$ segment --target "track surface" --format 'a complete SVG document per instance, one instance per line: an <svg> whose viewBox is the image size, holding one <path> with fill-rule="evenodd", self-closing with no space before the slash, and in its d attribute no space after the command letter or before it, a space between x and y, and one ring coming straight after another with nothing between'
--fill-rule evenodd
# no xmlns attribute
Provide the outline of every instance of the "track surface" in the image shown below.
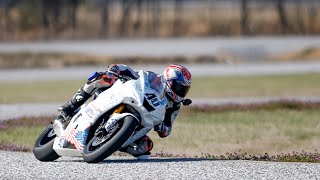
<svg viewBox="0 0 320 180"><path fill-rule="evenodd" d="M139 39L105 40L54 41L22 42L4 42L0 43L0 52L45 52L78 53L98 55L123 56L149 56L196 55L212 55L220 53L229 54L250 59L267 56L271 54L283 53L307 48L320 46L320 37L291 37L261 37L239 38L189 38Z"/></svg>
<svg viewBox="0 0 320 180"><path fill-rule="evenodd" d="M183 158L152 158L148 160L139 161L130 157L120 157L114 156L110 157L100 164L88 164L83 162L81 158L61 158L54 162L43 162L37 161L31 153L8 152L0 151L0 179L184 179L273 179L284 179L288 180L293 179L320 179L320 164L310 163L282 163L268 162L246 161L217 160L207 159Z"/></svg>
<svg viewBox="0 0 320 180"><path fill-rule="evenodd" d="M235 75L239 76L244 75L263 75L303 73L320 73L320 62L299 62L277 63L259 63L230 64L184 64L190 71L193 77L198 76L226 76ZM81 79L85 80L90 73L97 71L106 71L107 65L104 67L74 67L68 68L46 69L22 69L0 70L0 82L16 82L37 81L60 80L77 80ZM130 67L138 71L141 70L145 70L152 71L156 73L162 73L168 64L161 65L135 65Z"/></svg>

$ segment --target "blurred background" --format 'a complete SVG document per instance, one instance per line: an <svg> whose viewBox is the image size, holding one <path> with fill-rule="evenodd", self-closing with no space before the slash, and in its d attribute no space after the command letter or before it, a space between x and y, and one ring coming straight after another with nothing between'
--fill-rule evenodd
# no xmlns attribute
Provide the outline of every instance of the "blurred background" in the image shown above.
<svg viewBox="0 0 320 180"><path fill-rule="evenodd" d="M95 71L105 71L107 66L112 63L124 63L137 70L143 69L161 73L168 64L175 63L184 65L191 71L193 78L192 86L188 97L193 99L193 106L184 108L175 123L171 137L164 140L152 135L156 143L155 152L167 152L175 154L202 155L207 153L217 155L240 150L253 154L262 154L266 152L276 154L305 150L312 151L319 149L320 125L318 118L320 114L320 25L320 1L316 0L0 0L0 138L0 149L7 143L31 147L35 139L49 121L57 114L56 109L72 97L75 92L85 83L88 75ZM28 139L20 139L16 137L24 137ZM43 118L46 123L40 123Z"/></svg>
<svg viewBox="0 0 320 180"><path fill-rule="evenodd" d="M111 62L135 63L138 59L143 62L152 58L148 63L171 62L206 62L233 63L251 60L255 62L263 60L275 60L280 61L317 59L319 40L317 36L320 32L319 15L320 2L316 0L213 0L89 0L0 0L0 41L12 43L0 44L0 52L6 53L11 52L24 52L27 59L32 55L27 53L66 53L74 55L61 65L61 62L50 63L46 65L42 62L36 65L32 64L31 60L26 60L19 67L46 66L52 67L70 65L94 65L99 63L96 57L79 57L78 54L87 55L102 56L106 59L111 57ZM0 59L0 67L15 67L20 63L6 62ZM16 55L9 59L17 59ZM21 42L16 44L11 42Z"/></svg>
<svg viewBox="0 0 320 180"><path fill-rule="evenodd" d="M69 39L108 38L125 38L129 37L133 38L144 37L197 37L220 36L295 35L315 35L320 33L319 16L318 17L320 2L316 0L53 0L0 0L1 13L0 20L1 24L0 37L3 40L12 40Z"/></svg>

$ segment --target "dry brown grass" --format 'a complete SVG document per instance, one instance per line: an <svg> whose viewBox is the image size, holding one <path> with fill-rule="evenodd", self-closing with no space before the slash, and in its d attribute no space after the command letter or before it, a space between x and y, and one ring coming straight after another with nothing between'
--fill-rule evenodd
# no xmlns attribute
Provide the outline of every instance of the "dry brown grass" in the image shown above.
<svg viewBox="0 0 320 180"><path fill-rule="evenodd" d="M175 124L169 139L159 139L156 134L151 133L151 136L155 143L155 152L165 151L175 154L200 155L204 153L215 155L219 155L228 152L235 152L240 149L249 154L261 155L268 153L272 155L304 150L310 152L320 148L318 141L319 134L317 130L320 126L317 120L317 110L303 110L305 111L281 109L277 110L237 111L214 113L193 113L186 115L180 115Z"/></svg>
<svg viewBox="0 0 320 180"><path fill-rule="evenodd" d="M174 123L172 133L169 138L159 138L154 131L149 134L154 142L154 153L167 152L174 154L193 156L216 156L223 155L227 152L238 152L240 148L242 152L232 158L242 157L242 153L261 156L267 153L271 155L275 155L283 153L301 152L302 151L312 152L316 149L320 149L318 139L320 135L318 130L320 126L318 119L320 106L318 103L292 102L273 102L262 106L251 105L239 106L231 106L227 108L210 107L190 108L183 108L182 112ZM46 124L50 122L53 117L41 117L39 118L23 118L15 120L7 121L1 123L0 140L7 143L31 146Z"/></svg>
<svg viewBox="0 0 320 180"><path fill-rule="evenodd" d="M296 52L291 52L283 54L277 55L271 57L269 58L273 61L291 61L300 60L298 61L304 60L308 60L319 61L320 59L320 48L316 47L310 47L312 48L307 48L302 50L294 51Z"/></svg>
<svg viewBox="0 0 320 180"><path fill-rule="evenodd" d="M271 101L263 103L241 104L234 104L232 103L220 105L202 105L190 107L186 107L182 109L183 113L197 112L208 113L213 113L232 111L246 111L267 110L271 110L269 111L280 109L302 110L311 109L320 109L320 102L308 102L302 101L288 100L282 99L284 100L279 100Z"/></svg>
<svg viewBox="0 0 320 180"><path fill-rule="evenodd" d="M57 53L0 53L0 69L15 68L32 68L47 67L54 68L58 67L77 66L104 66L107 64L118 63L129 64L154 64L173 63L171 62L180 63L223 63L230 62L230 58L221 55L213 56L184 56L162 57L154 57L138 56L122 57L100 56L78 54L66 53L67 54Z"/></svg>

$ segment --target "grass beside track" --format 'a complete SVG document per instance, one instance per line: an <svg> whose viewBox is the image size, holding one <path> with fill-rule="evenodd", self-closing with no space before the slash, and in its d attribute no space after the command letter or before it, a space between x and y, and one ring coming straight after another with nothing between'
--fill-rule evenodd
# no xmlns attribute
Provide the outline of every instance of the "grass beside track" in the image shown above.
<svg viewBox="0 0 320 180"><path fill-rule="evenodd" d="M318 141L320 136L319 128L320 124L318 120L319 114L319 110L305 110L301 111L291 110L276 110L272 111L264 110L248 111L210 113L205 113L197 112L186 114L178 120L173 129L171 138L164 140L157 148L173 152L189 154L195 153L223 154L226 152L234 152L240 149L244 152L251 154L262 154L267 153L271 154L286 153L294 151L312 151L320 148ZM156 137L153 139L160 139Z"/></svg>
<svg viewBox="0 0 320 180"><path fill-rule="evenodd" d="M218 111L206 111L185 109L178 117L174 124L171 135L167 138L159 138L155 132L148 133L154 142L154 153L169 152L173 154L177 154L191 156L219 157L221 155L226 155L235 159L245 159L244 156L248 154L256 156L264 156L266 152L271 155L294 152L313 152L320 149L319 139L320 135L320 125L319 118L320 114L319 107L311 109L290 109L288 108L248 110ZM0 142L27 146L32 147L35 140L44 128L51 118L25 118L0 124ZM284 161L290 161L290 156L287 157L281 156ZM239 152L236 154L226 154L226 152Z"/></svg>
<svg viewBox="0 0 320 180"><path fill-rule="evenodd" d="M101 55L86 55L78 53L36 53L24 52L6 53L0 52L0 69L28 68L55 68L59 67L80 66L104 66L107 64L114 64L112 63L121 64L161 64L166 63L168 64L173 62L178 63L213 63L230 62L230 60L226 60L223 56L184 56L160 57L144 56L138 56L116 57Z"/></svg>
<svg viewBox="0 0 320 180"><path fill-rule="evenodd" d="M192 98L209 98L232 97L251 97L274 96L320 96L320 83L315 83L320 81L320 74L314 73L309 73L305 74L275 75L240 76L212 77L194 77L190 91L188 96ZM0 82L1 85L0 92L3 96L0 97L0 103L10 104L14 103L33 102L61 102L70 99L79 88L84 85L85 80L78 80L76 81L46 81L24 82L22 81L18 83Z"/></svg>

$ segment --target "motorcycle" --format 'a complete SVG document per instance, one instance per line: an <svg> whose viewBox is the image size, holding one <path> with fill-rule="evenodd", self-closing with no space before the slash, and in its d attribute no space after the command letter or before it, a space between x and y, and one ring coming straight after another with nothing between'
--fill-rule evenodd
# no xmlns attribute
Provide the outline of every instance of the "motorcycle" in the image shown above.
<svg viewBox="0 0 320 180"><path fill-rule="evenodd" d="M92 101L87 105L83 105L80 109L70 120L68 125L64 128L56 120L45 129L35 142L33 150L34 156L41 161L53 161L62 156L83 157L84 161L88 163L96 163L101 162L116 151L128 146L152 130L154 126L163 122L167 101L165 94L165 80L163 77L151 72L140 71L139 74L140 77L136 80L118 76L119 81L116 81L112 87L102 92Z"/></svg>

